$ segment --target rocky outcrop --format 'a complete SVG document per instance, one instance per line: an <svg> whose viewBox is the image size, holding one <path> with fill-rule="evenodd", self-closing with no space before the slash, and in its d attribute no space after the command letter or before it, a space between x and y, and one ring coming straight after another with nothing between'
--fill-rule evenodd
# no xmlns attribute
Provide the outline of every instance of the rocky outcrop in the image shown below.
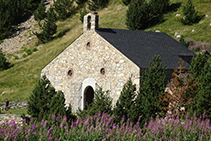
<svg viewBox="0 0 211 141"><path fill-rule="evenodd" d="M3 123L7 123L11 121L12 120L13 120L17 123L21 125L22 125L22 119L20 115L10 114L0 114L0 125Z"/></svg>
<svg viewBox="0 0 211 141"><path fill-rule="evenodd" d="M12 120L16 122L14 123L16 123L20 126L24 125L21 123L23 122L21 116L22 115L10 114L0 114L0 125L4 123L8 123L12 121ZM27 115L25 115L29 117L31 116Z"/></svg>
<svg viewBox="0 0 211 141"><path fill-rule="evenodd" d="M10 110L11 109L27 109L27 104L28 106L27 101L22 101L20 102L13 102L9 103ZM0 109L4 109L5 107L5 103L0 103Z"/></svg>

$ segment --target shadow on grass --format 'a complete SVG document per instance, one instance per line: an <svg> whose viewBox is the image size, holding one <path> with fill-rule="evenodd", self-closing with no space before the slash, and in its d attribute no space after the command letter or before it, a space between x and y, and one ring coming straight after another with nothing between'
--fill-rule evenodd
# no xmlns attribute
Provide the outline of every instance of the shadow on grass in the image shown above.
<svg viewBox="0 0 211 141"><path fill-rule="evenodd" d="M62 30L59 34L57 34L54 38L53 36L53 40L56 39L63 37L69 30L70 32L70 28Z"/></svg>
<svg viewBox="0 0 211 141"><path fill-rule="evenodd" d="M163 15L159 15L157 16L156 16L151 19L150 19L149 23L147 27L148 28L155 26L155 25L163 23L165 21L163 17Z"/></svg>
<svg viewBox="0 0 211 141"><path fill-rule="evenodd" d="M145 28L149 28L154 26L158 24L160 24L164 22L165 22L163 14L158 14L160 15L157 15L153 17L149 20L148 25L145 25ZM179 3L174 3L169 6L164 13L166 14L170 12L175 12L179 9L177 8L180 8L181 4L181 2L177 2Z"/></svg>
<svg viewBox="0 0 211 141"><path fill-rule="evenodd" d="M166 12L168 13L171 12L175 12L180 8L182 3L180 2L176 2L178 3L174 3L172 4L168 7Z"/></svg>

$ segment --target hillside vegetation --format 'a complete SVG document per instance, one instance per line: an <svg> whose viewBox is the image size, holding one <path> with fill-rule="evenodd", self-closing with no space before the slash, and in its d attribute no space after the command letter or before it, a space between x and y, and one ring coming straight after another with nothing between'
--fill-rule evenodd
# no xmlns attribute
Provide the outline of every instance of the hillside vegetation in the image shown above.
<svg viewBox="0 0 211 141"><path fill-rule="evenodd" d="M83 33L83 26L80 20L80 15L78 10L74 15L66 20L57 22L58 27L55 39L45 44L36 52L23 59L14 60L7 55L10 63L15 65L9 69L0 72L0 102L4 102L7 97L10 101L17 101L28 100L29 97L34 87L40 78L41 69L45 66L54 58L60 53L70 44L78 37ZM191 25L184 25L179 21L182 17L182 6L187 0L171 0L172 11L164 15L162 22L156 25L152 25L145 31L154 31L159 30L160 32L164 32L171 36L171 37L176 38L175 35L176 31L180 35L184 35L184 38L189 38L199 42L211 42L211 0L192 0L193 3L198 11L202 12L206 15L199 23ZM99 27L105 28L127 29L125 23L127 6L123 5L122 0L110 0L108 7L101 10L97 11L99 15ZM31 46L35 46L36 39L33 39ZM62 37L57 35L64 33ZM176 14L181 14L180 16L176 16Z"/></svg>

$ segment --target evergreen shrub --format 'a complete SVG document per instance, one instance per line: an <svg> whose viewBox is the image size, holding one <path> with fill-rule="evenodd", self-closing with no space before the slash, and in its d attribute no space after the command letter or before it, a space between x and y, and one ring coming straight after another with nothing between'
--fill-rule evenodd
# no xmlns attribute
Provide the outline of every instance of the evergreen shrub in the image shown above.
<svg viewBox="0 0 211 141"><path fill-rule="evenodd" d="M192 75L195 79L195 83L196 81L198 84L198 88L196 91L196 95L194 98L193 104L191 105L190 106L190 114L192 115L195 113L198 118L200 115L201 114L206 113L207 116L206 117L211 120L211 104L210 100L211 96L211 62L211 55L209 54L203 53L198 55L192 59L191 67L191 71L190 71Z"/></svg>
<svg viewBox="0 0 211 141"><path fill-rule="evenodd" d="M135 105L130 109L132 109L133 117L132 121L135 123L140 120L140 125L143 126L145 122L149 122L150 117L154 118L158 115L161 116L165 116L166 112L162 110L163 105L164 104L159 102L159 97L163 98L164 96L164 91L166 87L165 82L166 74L165 76L166 70L166 68L161 61L161 57L158 55L153 56L153 61L150 61L149 65L149 69L144 72L145 73L141 75L140 90L137 96L135 101Z"/></svg>
<svg viewBox="0 0 211 141"><path fill-rule="evenodd" d="M74 0L56 0L56 1L54 0L54 4L53 5L57 15L58 19L64 20L65 19L71 16L75 10L75 8L73 4Z"/></svg>
<svg viewBox="0 0 211 141"><path fill-rule="evenodd" d="M41 33L37 33L37 32L34 33L37 37L41 43L45 43L49 42L52 38L52 36L56 33L57 29L57 25L55 24L56 20L56 13L55 15L54 11L52 7L48 10L47 15L47 16L43 24L41 24L41 22L38 23L40 28L42 29Z"/></svg>
<svg viewBox="0 0 211 141"><path fill-rule="evenodd" d="M191 25L195 23L198 23L205 15L202 13L195 10L195 6L193 4L191 0L186 1L188 2L183 6L183 12L184 16L185 17L181 18L181 22L185 25Z"/></svg>
<svg viewBox="0 0 211 141"><path fill-rule="evenodd" d="M85 6L83 10L80 10L80 20L83 24L84 17L87 13L86 7Z"/></svg>
<svg viewBox="0 0 211 141"><path fill-rule="evenodd" d="M148 26L150 18L151 18L149 12L150 14L149 3L144 0L131 0L131 2L128 8L126 15L126 23L127 27L131 30L142 30L146 28Z"/></svg>
<svg viewBox="0 0 211 141"><path fill-rule="evenodd" d="M182 34L181 37L179 41L179 43L180 43L186 47L189 47L190 44L191 43L184 40L184 36Z"/></svg>
<svg viewBox="0 0 211 141"><path fill-rule="evenodd" d="M65 116L69 119L72 118L71 112L71 108L68 108L68 110L64 107L65 105L65 100L64 95L62 91L56 91L54 87L52 86L50 82L44 74L35 87L30 98L29 98L27 111L29 115L39 121L41 121L43 118L46 119L51 115L56 115L60 114L61 116Z"/></svg>
<svg viewBox="0 0 211 141"><path fill-rule="evenodd" d="M45 6L43 2L43 0L39 5L37 9L34 13L34 18L36 21L40 21L44 19L46 16L45 10L46 10Z"/></svg>
<svg viewBox="0 0 211 141"><path fill-rule="evenodd" d="M121 120L124 116L124 123L127 119L131 119L133 117L133 113L131 111L132 105L134 105L134 102L136 94L136 85L131 83L133 82L132 81L130 77L129 79L124 85L119 98L116 103L116 105L113 111L114 119L114 120L116 123L120 123Z"/></svg>

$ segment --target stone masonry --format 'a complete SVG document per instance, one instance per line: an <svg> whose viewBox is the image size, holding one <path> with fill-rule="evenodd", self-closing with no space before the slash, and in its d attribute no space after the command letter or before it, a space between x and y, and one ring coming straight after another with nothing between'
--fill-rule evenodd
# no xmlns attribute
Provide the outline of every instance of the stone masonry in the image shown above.
<svg viewBox="0 0 211 141"><path fill-rule="evenodd" d="M45 74L55 88L57 90L61 90L64 92L66 100L65 104L70 104L74 113L79 108L79 104L82 98L83 102L83 86L85 81L89 83L89 81L95 83L95 85L89 84L95 89L100 86L105 90L110 90L110 95L113 99L113 104L118 100L121 91L128 78L131 77L133 82L139 85L140 68L126 57L119 51L109 43L96 32L97 28L96 26L91 26L90 30L86 27L87 22L84 22L84 33L79 37L62 52L45 67L42 70L41 75ZM98 16L95 12L94 14L90 12L85 16L84 21L88 21L86 18L87 16L91 15L91 22L98 22ZM101 68L105 68L105 73L103 76L100 72ZM68 72L70 69L72 72L72 77L68 76Z"/></svg>

